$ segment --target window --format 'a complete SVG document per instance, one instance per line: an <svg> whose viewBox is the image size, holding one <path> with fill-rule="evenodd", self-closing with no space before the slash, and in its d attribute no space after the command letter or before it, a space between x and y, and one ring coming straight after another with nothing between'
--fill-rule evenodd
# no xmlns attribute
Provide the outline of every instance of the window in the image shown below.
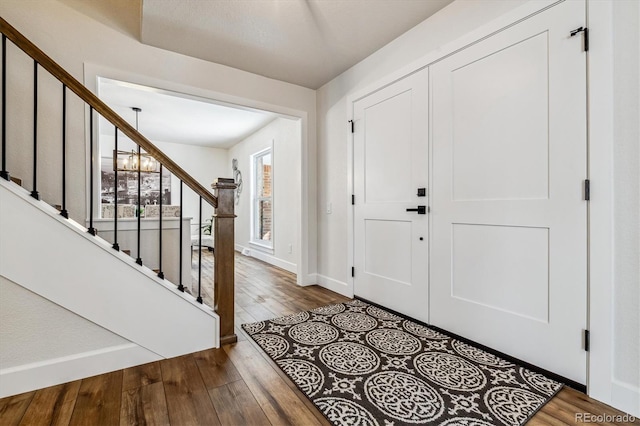
<svg viewBox="0 0 640 426"><path fill-rule="evenodd" d="M273 248L273 168L272 149L270 148L257 153L252 156L253 168L253 173L252 192L253 196L252 211L253 224L252 235L252 242L259 245L269 248Z"/></svg>

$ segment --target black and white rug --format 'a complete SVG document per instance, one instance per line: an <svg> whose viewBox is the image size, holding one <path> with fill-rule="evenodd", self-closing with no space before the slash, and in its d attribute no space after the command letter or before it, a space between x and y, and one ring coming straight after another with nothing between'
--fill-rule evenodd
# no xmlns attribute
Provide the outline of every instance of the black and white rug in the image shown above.
<svg viewBox="0 0 640 426"><path fill-rule="evenodd" d="M335 425L390 426L424 424L459 426L523 425L562 388L562 384L424 326L358 300L332 305L275 319L242 325L244 329L328 419Z"/></svg>

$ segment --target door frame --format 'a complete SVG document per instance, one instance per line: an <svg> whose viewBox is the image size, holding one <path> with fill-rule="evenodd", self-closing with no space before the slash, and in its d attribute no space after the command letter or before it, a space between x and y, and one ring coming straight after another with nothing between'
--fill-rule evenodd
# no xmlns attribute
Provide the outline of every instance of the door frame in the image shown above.
<svg viewBox="0 0 640 426"><path fill-rule="evenodd" d="M591 348L587 355L587 394L610 405L616 403L612 400L613 376L611 350L612 345L613 237L613 110L612 31L612 4L595 0L585 0L587 13L585 24L591 29L597 29L598 39L592 38L590 51L587 55L587 112L588 125L587 134L587 173L590 180L593 197L588 204L587 246L588 250L587 289L587 325L591 332ZM537 2L529 2L452 42L447 44L436 52L432 52L369 85L355 91L346 97L347 130L347 255L346 288L336 288L338 292L352 297L354 293L354 279L351 275L351 267L354 263L355 248L354 231L354 207L351 203L351 196L354 192L354 154L353 150L354 136L350 129L354 115L354 103L363 98L403 78L492 35L561 3L566 0L546 0ZM429 233L431 236L431 222L429 218Z"/></svg>

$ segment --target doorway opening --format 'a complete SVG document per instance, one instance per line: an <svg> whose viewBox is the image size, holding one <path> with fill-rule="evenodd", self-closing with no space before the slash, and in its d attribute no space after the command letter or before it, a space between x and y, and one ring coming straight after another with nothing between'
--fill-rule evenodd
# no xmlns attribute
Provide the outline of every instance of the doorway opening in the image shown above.
<svg viewBox="0 0 640 426"><path fill-rule="evenodd" d="M238 186L235 196L235 251L297 274L301 244L300 226L290 226L301 222L301 163L302 127L300 118L144 85L97 76L97 92L101 99L138 129L148 139L205 187L209 188L219 178L233 178ZM132 256L145 259L145 265L153 269L159 263L158 250L159 204L162 203L163 252L162 259L163 271L167 279L174 283L182 282L186 291L194 294L200 286L204 303L213 305L213 263L215 259L213 209L170 173L140 173L141 196L138 202L138 171L127 171L128 160L135 161L137 146L105 120L100 118L94 140L100 166L94 175L95 191L100 195L94 202L95 222L102 237L108 240L114 236L114 217L118 218L118 242L121 248ZM262 182L269 192L256 210L254 200L256 195L254 155L269 150L268 172ZM142 221L140 253L136 253L138 214ZM258 212L264 231L259 241L254 237ZM179 256L180 249L188 256Z"/></svg>

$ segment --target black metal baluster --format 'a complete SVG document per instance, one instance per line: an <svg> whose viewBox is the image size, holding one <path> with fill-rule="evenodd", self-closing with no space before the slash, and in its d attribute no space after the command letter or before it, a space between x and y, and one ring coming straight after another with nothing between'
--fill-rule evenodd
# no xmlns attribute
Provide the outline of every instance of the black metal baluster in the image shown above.
<svg viewBox="0 0 640 426"><path fill-rule="evenodd" d="M69 215L66 209L66 90L67 88L65 84L63 84L62 103L62 202L60 215L68 219Z"/></svg>
<svg viewBox="0 0 640 426"><path fill-rule="evenodd" d="M89 190L90 194L89 215L89 227L87 232L94 236L97 234L96 230L93 226L93 214L94 192L94 156L93 151L94 143L93 120L93 107L90 106L90 170L89 174L90 178L90 186Z"/></svg>
<svg viewBox="0 0 640 426"><path fill-rule="evenodd" d="M31 192L32 197L38 200L40 199L37 189L37 122L38 104L37 100L38 90L38 63L34 59L34 118L33 122L34 132L34 140L33 145L34 149L33 154L33 189Z"/></svg>
<svg viewBox="0 0 640 426"><path fill-rule="evenodd" d="M179 229L179 280L178 290L184 293L183 278L182 279L183 271L183 241L182 243L183 235L183 181L180 181L180 190L179 201L180 206Z"/></svg>
<svg viewBox="0 0 640 426"><path fill-rule="evenodd" d="M118 127L114 126L115 137L114 142L114 151L113 155L114 157L113 161L114 165L114 205L114 240L112 248L118 251L120 250L118 242L118 234L117 236L118 228L118 191L119 187L118 174L118 166L117 162L118 156Z"/></svg>
<svg viewBox="0 0 640 426"><path fill-rule="evenodd" d="M137 174L138 178L138 188L137 211L137 255L136 263L142 266L143 262L142 262L140 250L141 250L141 194L141 149L139 144L137 148L138 166L138 170ZM137 115L136 120L137 122Z"/></svg>
<svg viewBox="0 0 640 426"><path fill-rule="evenodd" d="M202 195L199 198L199 224L200 228L199 233L199 249L198 280L198 293L197 302L202 303L204 302L201 296L201 286L202 264Z"/></svg>
<svg viewBox="0 0 640 426"><path fill-rule="evenodd" d="M162 178L163 168L162 164L160 164L159 195L159 259L158 274L157 274L159 278L164 279L164 274L162 270L162 234L163 228L162 230L163 200L163 193Z"/></svg>
<svg viewBox="0 0 640 426"><path fill-rule="evenodd" d="M7 38L6 35L2 34L2 136L1 134L2 142L1 140L2 148L2 169L0 172L0 176L6 180L11 180L6 166L7 161L6 140L6 42Z"/></svg>

